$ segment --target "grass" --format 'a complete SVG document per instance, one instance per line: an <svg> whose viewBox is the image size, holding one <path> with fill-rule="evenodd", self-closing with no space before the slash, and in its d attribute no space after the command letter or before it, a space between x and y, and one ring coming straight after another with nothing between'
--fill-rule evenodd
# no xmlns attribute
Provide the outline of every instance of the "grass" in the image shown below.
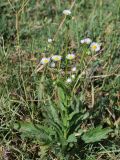
<svg viewBox="0 0 120 160"><path fill-rule="evenodd" d="M32 160L36 159L45 160L108 160L119 160L120 158L120 78L120 67L119 44L120 40L119 36L120 30L120 5L119 0L82 0L74 1L46 0L36 0L31 1L23 0L9 1L11 0L3 0L0 4L0 84L0 148L0 159L10 160L14 159L23 160ZM39 64L43 56L48 57L55 54L62 55L62 61L56 63L56 67L52 68L48 65L45 67ZM91 52L89 46L81 44L79 40L89 37L94 41L102 44L100 52ZM69 85L65 81L72 75L71 68L74 66L78 67L75 73L75 77ZM68 53L74 53L77 57L70 61L65 58ZM67 16L63 15L63 10L71 8L71 15ZM54 39L53 43L48 43L48 38Z"/></svg>

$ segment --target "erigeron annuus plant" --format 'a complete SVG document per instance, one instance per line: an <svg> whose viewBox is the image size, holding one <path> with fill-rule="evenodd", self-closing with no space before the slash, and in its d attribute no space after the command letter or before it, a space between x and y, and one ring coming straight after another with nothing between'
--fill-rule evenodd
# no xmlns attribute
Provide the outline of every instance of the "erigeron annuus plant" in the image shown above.
<svg viewBox="0 0 120 160"><path fill-rule="evenodd" d="M82 128L82 124L89 118L89 113L83 100L81 100L81 96L82 90L81 86L83 81L82 81L80 76L84 70L84 64L88 62L89 55L87 55L86 51L89 51L88 47L84 46L83 49L83 53L79 54L80 53L70 53L65 56L59 55L53 55L46 57L41 57L40 62L40 67L43 66L39 73L41 78L39 84L37 91L38 91L38 99L40 102L40 106L41 114L43 118L41 122L37 123L36 124L33 118L33 122L20 122L20 131L24 137L28 137L35 138L40 145L42 151L41 156L42 159L45 158L51 154L62 159L65 155L76 147L78 141L88 143L92 143L100 140L106 138L107 133L111 132L111 129L102 129L102 127L96 127L95 130L90 128L90 132L88 127L86 130ZM18 124L15 124L15 128L18 129ZM93 131L94 135L91 133ZM86 44L89 45L91 44Z"/></svg>

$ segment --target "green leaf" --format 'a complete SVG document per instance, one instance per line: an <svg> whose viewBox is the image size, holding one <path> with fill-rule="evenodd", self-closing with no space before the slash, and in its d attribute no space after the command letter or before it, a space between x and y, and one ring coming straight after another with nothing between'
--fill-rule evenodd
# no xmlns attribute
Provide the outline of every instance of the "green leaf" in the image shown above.
<svg viewBox="0 0 120 160"><path fill-rule="evenodd" d="M16 123L14 125L14 129L18 130L18 128L20 132L33 132L38 131L38 129L34 127L36 126L32 125L34 124L30 122L23 122L25 121L21 122L23 121Z"/></svg>
<svg viewBox="0 0 120 160"><path fill-rule="evenodd" d="M91 128L88 132L84 133L83 137L82 135L82 140L84 140L86 144L87 143L96 142L102 140L102 139L106 139L108 137L108 133L109 133L113 130L109 128L102 128L102 126L99 126L95 128Z"/></svg>
<svg viewBox="0 0 120 160"><path fill-rule="evenodd" d="M49 143L51 139L51 137L49 135L50 132L52 135L52 130L50 130L50 128L39 125L36 125L36 126L31 122L27 122L21 121L19 122L14 124L14 129L18 130L21 134L22 137L25 138L23 137L34 138L39 139L41 143Z"/></svg>
<svg viewBox="0 0 120 160"><path fill-rule="evenodd" d="M68 137L67 141L68 143L77 142L77 139L74 134L72 134Z"/></svg>
<svg viewBox="0 0 120 160"><path fill-rule="evenodd" d="M48 110L47 111L50 116L53 116L51 117L55 120L53 121L60 125L59 114L58 110L57 109L50 99L50 96L49 98L49 103Z"/></svg>
<svg viewBox="0 0 120 160"><path fill-rule="evenodd" d="M86 113L82 115L82 120L84 120L88 118L89 116L89 112L86 112Z"/></svg>
<svg viewBox="0 0 120 160"><path fill-rule="evenodd" d="M65 98L64 90L62 88L58 87L58 94L60 101L64 102Z"/></svg>

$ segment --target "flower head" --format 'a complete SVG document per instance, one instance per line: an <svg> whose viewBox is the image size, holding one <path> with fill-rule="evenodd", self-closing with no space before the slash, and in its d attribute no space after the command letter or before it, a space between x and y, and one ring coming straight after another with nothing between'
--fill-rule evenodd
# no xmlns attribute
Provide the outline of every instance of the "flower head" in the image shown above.
<svg viewBox="0 0 120 160"><path fill-rule="evenodd" d="M70 70L73 72L77 72L75 71L77 70L76 67L74 67Z"/></svg>
<svg viewBox="0 0 120 160"><path fill-rule="evenodd" d="M71 77L73 79L75 79L75 74L72 74Z"/></svg>
<svg viewBox="0 0 120 160"><path fill-rule="evenodd" d="M100 50L100 44L99 44L95 42L93 42L90 46L91 50L96 52Z"/></svg>
<svg viewBox="0 0 120 160"><path fill-rule="evenodd" d="M40 62L41 64L45 64L49 63L50 59L51 58L44 58L46 57L42 58Z"/></svg>
<svg viewBox="0 0 120 160"><path fill-rule="evenodd" d="M49 38L48 39L48 43L52 43L53 41L53 39Z"/></svg>
<svg viewBox="0 0 120 160"><path fill-rule="evenodd" d="M72 81L71 77L70 79L69 77L66 81L66 83L71 83Z"/></svg>
<svg viewBox="0 0 120 160"><path fill-rule="evenodd" d="M70 60L71 60L75 58L75 54L69 54L65 57Z"/></svg>
<svg viewBox="0 0 120 160"><path fill-rule="evenodd" d="M61 60L61 56L59 55L54 55L50 58L54 61L60 61Z"/></svg>
<svg viewBox="0 0 120 160"><path fill-rule="evenodd" d="M86 43L84 44L89 44L93 41L89 38L84 38L86 39L82 39L80 42L83 44Z"/></svg>
<svg viewBox="0 0 120 160"><path fill-rule="evenodd" d="M68 15L72 14L71 13L71 11L66 9L66 10L63 11L63 14Z"/></svg>

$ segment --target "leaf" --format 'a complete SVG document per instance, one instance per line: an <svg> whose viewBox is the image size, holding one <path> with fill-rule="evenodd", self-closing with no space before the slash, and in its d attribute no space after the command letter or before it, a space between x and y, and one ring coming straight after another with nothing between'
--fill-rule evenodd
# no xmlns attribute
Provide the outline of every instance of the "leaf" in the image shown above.
<svg viewBox="0 0 120 160"><path fill-rule="evenodd" d="M89 112L85 112L87 113L83 114L82 119L83 120L87 119L89 116Z"/></svg>
<svg viewBox="0 0 120 160"><path fill-rule="evenodd" d="M67 141L68 143L77 142L77 138L76 138L75 134L71 134L68 138Z"/></svg>
<svg viewBox="0 0 120 160"><path fill-rule="evenodd" d="M39 130L37 129L36 129L34 125L32 124L34 123L28 122L24 122L20 121L22 122L16 123L14 125L14 129L18 130L18 128L20 132L34 132Z"/></svg>
<svg viewBox="0 0 120 160"><path fill-rule="evenodd" d="M64 90L62 88L58 87L58 94L60 101L64 102L65 98Z"/></svg>
<svg viewBox="0 0 120 160"><path fill-rule="evenodd" d="M51 115L54 120L54 122L55 122L60 125L59 114L58 110L56 109L54 104L51 102L50 97L48 97L49 99L49 105L47 109L49 109L47 111L51 118Z"/></svg>
<svg viewBox="0 0 120 160"><path fill-rule="evenodd" d="M65 104L64 105L66 108L68 106L68 102L70 97L70 92L66 89L64 85L59 85L58 87L57 85L57 91L58 93L59 103Z"/></svg>
<svg viewBox="0 0 120 160"><path fill-rule="evenodd" d="M109 128L102 128L102 126L99 126L95 128L92 128L82 136L82 140L86 142L84 143L88 143L95 142L99 141L103 139L105 139L109 136L107 134L111 132L113 130Z"/></svg>
<svg viewBox="0 0 120 160"><path fill-rule="evenodd" d="M51 138L48 133L50 132L52 135L52 130L51 132L50 128L39 125L36 125L36 126L31 122L27 122L21 121L19 122L14 124L14 129L19 130L19 133L20 131L22 137L25 138L23 137L34 138L39 139L41 143L49 143L51 139Z"/></svg>

